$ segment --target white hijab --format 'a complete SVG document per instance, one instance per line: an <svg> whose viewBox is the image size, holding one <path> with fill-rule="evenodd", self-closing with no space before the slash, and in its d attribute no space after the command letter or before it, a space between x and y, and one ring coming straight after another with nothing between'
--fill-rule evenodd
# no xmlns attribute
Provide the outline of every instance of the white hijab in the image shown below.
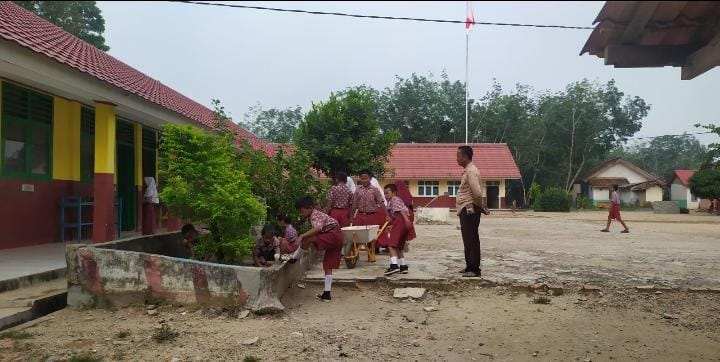
<svg viewBox="0 0 720 362"><path fill-rule="evenodd" d="M155 180L153 177L144 177L144 181L147 186L146 190L144 194L144 197L150 199L151 203L155 204L159 204L159 200L158 193Z"/></svg>
<svg viewBox="0 0 720 362"><path fill-rule="evenodd" d="M355 192L356 188L356 186L353 180L350 176L347 176L347 180L346 185L350 190L353 194Z"/></svg>

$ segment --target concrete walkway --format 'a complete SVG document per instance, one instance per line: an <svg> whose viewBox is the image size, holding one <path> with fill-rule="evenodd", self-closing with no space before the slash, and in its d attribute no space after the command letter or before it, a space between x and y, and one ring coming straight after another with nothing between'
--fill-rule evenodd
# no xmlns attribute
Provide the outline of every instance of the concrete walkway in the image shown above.
<svg viewBox="0 0 720 362"><path fill-rule="evenodd" d="M22 277L59 269L66 267L65 254L65 243L50 243L40 245L10 249L0 250L0 281Z"/></svg>

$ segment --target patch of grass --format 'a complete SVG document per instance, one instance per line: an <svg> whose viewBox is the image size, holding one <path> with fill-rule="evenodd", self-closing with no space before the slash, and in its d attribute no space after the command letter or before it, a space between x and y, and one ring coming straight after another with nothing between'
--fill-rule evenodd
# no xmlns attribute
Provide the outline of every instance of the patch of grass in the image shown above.
<svg viewBox="0 0 720 362"><path fill-rule="evenodd" d="M11 332L7 332L0 334L0 338L6 339L21 340L28 339L33 337L33 335L27 332L23 331L9 331Z"/></svg>
<svg viewBox="0 0 720 362"><path fill-rule="evenodd" d="M74 355L67 361L72 362L101 362L102 360L101 358L86 354L76 354L78 355Z"/></svg>
<svg viewBox="0 0 720 362"><path fill-rule="evenodd" d="M129 336L130 335L130 331L128 330L121 330L114 336L119 339L123 339Z"/></svg>
<svg viewBox="0 0 720 362"><path fill-rule="evenodd" d="M535 297L532 302L534 304L541 304L546 305L551 303L551 299L549 297L543 296L537 296L539 297Z"/></svg>
<svg viewBox="0 0 720 362"><path fill-rule="evenodd" d="M254 356L246 356L243 358L243 362L259 362L260 360L260 359Z"/></svg>
<svg viewBox="0 0 720 362"><path fill-rule="evenodd" d="M116 350L113 354L112 359L118 361L124 360L125 358L125 352L122 350Z"/></svg>
<svg viewBox="0 0 720 362"><path fill-rule="evenodd" d="M165 324L163 324L162 327L155 332L152 337L156 342L161 343L165 342L172 341L180 334L175 331Z"/></svg>

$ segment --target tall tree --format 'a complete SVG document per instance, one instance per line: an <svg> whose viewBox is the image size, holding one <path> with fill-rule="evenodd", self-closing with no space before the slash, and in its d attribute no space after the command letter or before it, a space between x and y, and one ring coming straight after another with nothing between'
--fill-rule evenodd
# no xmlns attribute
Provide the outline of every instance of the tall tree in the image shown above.
<svg viewBox="0 0 720 362"><path fill-rule="evenodd" d="M267 110L262 109L262 105L258 104L250 107L244 118L242 125L259 137L269 142L276 143L289 143L293 142L298 127L304 116L301 107L297 106L293 108L281 109L272 108Z"/></svg>
<svg viewBox="0 0 720 362"><path fill-rule="evenodd" d="M51 22L83 40L104 51L108 51L111 48L105 44L105 39L103 36L105 29L105 22L100 10L96 5L96 1L14 1L19 5L41 17Z"/></svg>
<svg viewBox="0 0 720 362"><path fill-rule="evenodd" d="M331 175L340 170L355 172L365 169L371 169L379 174L383 173L392 148L399 137L398 132L394 131L381 132L377 118L376 94L373 89L366 87L357 87L335 94L331 94L328 100L318 104L314 104L299 127L296 137L296 145L310 154L315 168Z"/></svg>
<svg viewBox="0 0 720 362"><path fill-rule="evenodd" d="M392 88L388 87L378 96L378 117L382 130L396 130L400 132L400 142L459 142L464 139L464 83L450 81L447 75L444 71L440 81L434 79L432 75L424 76L413 73L409 78L402 78L396 75L396 82Z"/></svg>

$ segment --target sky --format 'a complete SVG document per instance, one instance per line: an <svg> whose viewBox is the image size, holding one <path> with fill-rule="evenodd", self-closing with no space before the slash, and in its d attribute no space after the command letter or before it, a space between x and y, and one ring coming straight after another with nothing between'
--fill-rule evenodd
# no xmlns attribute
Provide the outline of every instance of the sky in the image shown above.
<svg viewBox="0 0 720 362"><path fill-rule="evenodd" d="M381 89L394 84L395 76L406 77L414 73L439 76L444 69L452 80L463 80L465 76L465 24L424 23L285 13L161 2L102 2L98 3L106 22L105 42L111 47L110 54L208 107L211 98L218 98L237 121L253 105L260 103L264 109L300 106L307 110L312 103L325 100L331 92L362 84ZM536 90L561 90L569 83L586 78L603 82L613 79L626 95L639 96L652 106L638 137L703 131L692 127L697 123L720 123L720 66L691 81L681 81L679 68L618 69L605 65L602 58L579 54L591 31L487 26L477 25L470 34L469 98L480 98L487 92L495 79L508 91L518 83L530 85ZM474 2L475 20L480 21L591 26L604 2ZM245 4L284 8L379 15L464 20L466 12L464 2L241 2ZM720 141L715 135L699 135L703 143Z"/></svg>

